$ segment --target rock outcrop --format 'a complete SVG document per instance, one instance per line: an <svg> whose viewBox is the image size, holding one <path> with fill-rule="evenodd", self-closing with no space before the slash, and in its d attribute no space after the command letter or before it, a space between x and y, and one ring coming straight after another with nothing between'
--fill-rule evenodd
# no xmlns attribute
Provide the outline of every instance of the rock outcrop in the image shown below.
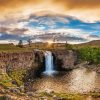
<svg viewBox="0 0 100 100"><path fill-rule="evenodd" d="M45 69L45 61L44 52L46 51L35 50L34 51L24 52L19 52L7 53L3 53L5 52L0 53L0 79L2 79L2 86L3 85L7 87L9 87L9 85L10 84L12 85L21 86L19 85L24 85L25 89L25 91L32 90L32 86L33 84L32 82L34 81L35 77L39 77L41 74ZM56 50L52 51L54 58L54 62L55 68L56 70L60 70L73 69L75 64L77 60L76 52L75 52L71 50L70 51L66 50L65 52L65 50L61 51L63 50L55 51ZM6 80L10 83L6 84L3 82L5 77ZM4 74L5 75L10 78L9 79L7 78L5 76L3 79Z"/></svg>
<svg viewBox="0 0 100 100"><path fill-rule="evenodd" d="M53 56L54 54L56 68L61 70L62 69L73 69L75 66L77 62L77 55L75 51L69 50L64 51L66 50L60 50L58 51L53 51Z"/></svg>
<svg viewBox="0 0 100 100"><path fill-rule="evenodd" d="M40 67L38 69L44 66L44 60L45 60L43 51L35 50L36 51L24 52L6 53L0 53L0 68L5 70L2 71L5 71L6 69L11 70L26 69L31 69L32 67L33 71L36 67ZM77 60L77 55L75 51L69 50L60 50L56 51L58 50L53 50L52 52L54 56L54 62L56 66L57 69L62 68L67 69L71 68L71 70L74 66Z"/></svg>
<svg viewBox="0 0 100 100"><path fill-rule="evenodd" d="M14 69L18 69L22 68L23 69L24 68L28 68L26 69L30 68L30 67L35 60L33 59L35 59L34 54L33 52L17 52L15 53L0 53L0 66L3 67L9 67Z"/></svg>

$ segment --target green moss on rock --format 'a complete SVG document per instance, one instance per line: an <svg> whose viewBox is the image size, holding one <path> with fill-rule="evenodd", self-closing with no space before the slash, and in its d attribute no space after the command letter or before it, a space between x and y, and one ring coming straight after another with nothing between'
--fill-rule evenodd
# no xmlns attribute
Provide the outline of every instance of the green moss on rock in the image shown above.
<svg viewBox="0 0 100 100"><path fill-rule="evenodd" d="M0 81L0 85L1 85L6 88L9 87L16 87L14 86L16 85L12 84L12 80L6 73L1 75L0 76L1 76Z"/></svg>
<svg viewBox="0 0 100 100"><path fill-rule="evenodd" d="M18 83L19 86L24 84L23 79L26 73L26 70L22 69L21 70L17 70L10 72L9 71L9 76Z"/></svg>

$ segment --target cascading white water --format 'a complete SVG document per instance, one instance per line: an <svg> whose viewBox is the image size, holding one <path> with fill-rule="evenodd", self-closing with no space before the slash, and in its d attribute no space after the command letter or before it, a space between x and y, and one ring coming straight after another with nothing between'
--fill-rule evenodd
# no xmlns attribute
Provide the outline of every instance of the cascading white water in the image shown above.
<svg viewBox="0 0 100 100"><path fill-rule="evenodd" d="M44 74L49 75L53 75L51 74L55 73L53 61L53 56L51 52L50 51L46 51L45 54L45 69Z"/></svg>

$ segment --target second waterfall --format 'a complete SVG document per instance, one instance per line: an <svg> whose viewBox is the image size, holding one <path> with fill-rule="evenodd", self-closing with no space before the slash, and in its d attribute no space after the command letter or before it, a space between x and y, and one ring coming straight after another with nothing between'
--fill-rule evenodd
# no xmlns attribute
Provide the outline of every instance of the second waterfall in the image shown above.
<svg viewBox="0 0 100 100"><path fill-rule="evenodd" d="M51 75L55 73L53 61L53 57L52 52L48 51L46 51L45 54L45 69L44 74L49 75Z"/></svg>

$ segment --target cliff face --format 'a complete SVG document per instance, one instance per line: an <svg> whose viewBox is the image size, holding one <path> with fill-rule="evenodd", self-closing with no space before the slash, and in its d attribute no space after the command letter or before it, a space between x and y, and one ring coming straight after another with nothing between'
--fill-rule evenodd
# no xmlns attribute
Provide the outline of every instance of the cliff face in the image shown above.
<svg viewBox="0 0 100 100"><path fill-rule="evenodd" d="M0 68L8 69L7 68L10 70L26 69L31 69L31 68L35 69L36 67L40 68L44 66L44 55L42 51L35 51L31 52L25 52L9 53L0 53ZM75 65L77 58L76 53L73 51L72 50L68 51L64 51L60 50L62 51L58 50L60 51L52 51L52 52L54 56L54 62L56 66L57 69L61 68L65 68L65 69L69 68L73 68L74 64Z"/></svg>
<svg viewBox="0 0 100 100"><path fill-rule="evenodd" d="M61 51L63 50L59 51L61 50L57 51L53 51L53 53L55 60L55 65L58 70L63 69L73 69L74 68L77 61L77 55L75 51L70 50L66 51Z"/></svg>
<svg viewBox="0 0 100 100"><path fill-rule="evenodd" d="M9 87L9 84L11 84L11 87L14 83L14 85L19 86L24 85L25 89L25 91L32 90L33 81L35 78L40 76L41 74L45 69L45 61L44 52L46 51L42 51L36 50L34 51L28 52L24 52L8 53L3 53L5 52L0 53L0 81L3 86ZM64 70L66 69L70 69L74 68L74 65L76 61L76 57L75 52L71 51L52 51L54 59L55 69L59 70L57 71L64 69ZM9 77L9 79L7 78L4 79L3 76L5 75ZM4 80L8 80L6 81L10 83L8 84L5 84L4 81Z"/></svg>
<svg viewBox="0 0 100 100"><path fill-rule="evenodd" d="M3 67L10 67L14 69L18 69L22 68L23 69L24 68L28 68L26 69L30 68L30 67L34 61L34 57L35 59L33 52L20 52L16 53L0 53L0 66Z"/></svg>

